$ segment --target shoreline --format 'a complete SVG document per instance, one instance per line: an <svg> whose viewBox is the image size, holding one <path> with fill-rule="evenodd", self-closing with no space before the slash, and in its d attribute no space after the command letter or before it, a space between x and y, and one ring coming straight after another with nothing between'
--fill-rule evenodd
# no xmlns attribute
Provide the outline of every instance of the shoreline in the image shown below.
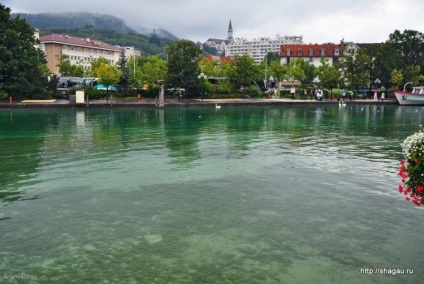
<svg viewBox="0 0 424 284"><path fill-rule="evenodd" d="M0 109L26 109L49 108L130 108L145 107L156 108L155 99L151 98L147 99L135 100L129 100L115 99L111 101L103 100L92 100L88 103L75 103L68 100L26 100L12 103L4 101L0 103ZM296 105L336 105L340 102L336 100L324 100L320 101L314 100L305 100L281 98L262 99L251 99L253 98L239 99L185 99L182 101L175 99L165 99L165 104L164 108L171 107L209 107L218 104L222 106L245 106L249 105L254 106L273 106ZM396 100L375 101L371 99L366 100L360 99L355 100L345 101L346 106L351 105L367 104L368 105L400 105Z"/></svg>

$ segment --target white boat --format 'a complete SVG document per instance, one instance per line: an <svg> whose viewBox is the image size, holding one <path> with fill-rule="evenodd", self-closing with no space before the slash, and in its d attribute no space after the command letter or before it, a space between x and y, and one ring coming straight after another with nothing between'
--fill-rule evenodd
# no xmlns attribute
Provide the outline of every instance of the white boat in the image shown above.
<svg viewBox="0 0 424 284"><path fill-rule="evenodd" d="M404 91L406 90L402 91L399 90L394 92L395 95L400 105L424 105L424 86L418 86L413 88L411 92Z"/></svg>

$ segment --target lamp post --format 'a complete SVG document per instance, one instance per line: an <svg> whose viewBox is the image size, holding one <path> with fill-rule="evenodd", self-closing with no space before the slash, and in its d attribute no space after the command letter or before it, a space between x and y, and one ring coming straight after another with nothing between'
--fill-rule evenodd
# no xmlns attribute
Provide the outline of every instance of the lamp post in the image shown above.
<svg viewBox="0 0 424 284"><path fill-rule="evenodd" d="M265 89L268 90L267 85L267 62L268 64L267 60L267 56L268 54L267 50L263 50L266 52L265 55L265 76L264 81Z"/></svg>
<svg viewBox="0 0 424 284"><path fill-rule="evenodd" d="M269 79L270 83L270 88L268 94L268 99L271 99L274 92L275 84L273 76L271 75Z"/></svg>
<svg viewBox="0 0 424 284"><path fill-rule="evenodd" d="M203 73L202 73L198 75L198 78L200 81L202 89L202 102L204 98L204 84L203 86L204 80L207 80L207 76Z"/></svg>

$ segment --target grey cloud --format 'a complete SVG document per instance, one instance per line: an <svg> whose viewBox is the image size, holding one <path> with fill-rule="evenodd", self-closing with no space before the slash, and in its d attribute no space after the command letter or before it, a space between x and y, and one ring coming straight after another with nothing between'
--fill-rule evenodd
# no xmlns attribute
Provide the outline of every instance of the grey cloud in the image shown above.
<svg viewBox="0 0 424 284"><path fill-rule="evenodd" d="M86 1L77 0L69 1L45 0L6 0L4 5L12 8L13 12L27 12L31 13L50 12L79 12L83 11L110 14L124 19L130 24L148 28L161 28L169 31L178 37L203 42L210 38L226 38L228 23L231 18L233 24L235 37L242 37L253 38L262 36L273 37L278 33L282 35L303 35L305 42L337 42L342 39L360 42L378 42L387 40L389 34L396 30L411 29L424 32L424 21L410 21L411 18L420 18L424 13L424 3L420 0L370 0L322 0L318 1L300 0L289 0L285 1L275 0L256 1L252 0L207 0L203 1L187 0L174 1L170 0L147 0L143 1L123 0L113 2L96 0Z"/></svg>

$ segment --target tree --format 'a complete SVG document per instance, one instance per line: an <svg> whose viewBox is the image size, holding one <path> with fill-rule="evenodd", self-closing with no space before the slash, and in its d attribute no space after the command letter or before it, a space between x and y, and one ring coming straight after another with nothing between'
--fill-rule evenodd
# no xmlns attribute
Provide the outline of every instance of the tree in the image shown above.
<svg viewBox="0 0 424 284"><path fill-rule="evenodd" d="M167 73L167 65L166 61L162 60L159 55L154 55L156 56L149 56L146 61L142 68L142 76L143 82L147 82L150 85L154 85L157 81L166 79Z"/></svg>
<svg viewBox="0 0 424 284"><path fill-rule="evenodd" d="M320 81L320 86L323 88L327 88L331 90L331 98L332 96L332 89L338 86L340 82L341 74L339 70L333 66L328 63L324 58L321 58L321 62L320 60L321 65L316 69L316 74L318 77Z"/></svg>
<svg viewBox="0 0 424 284"><path fill-rule="evenodd" d="M31 96L45 93L45 84L48 82L39 67L46 63L44 58L34 45L38 42L34 36L34 30L26 21L18 16L14 20L10 16L11 10L0 3L0 82L2 86L2 90L8 94L17 97L33 97Z"/></svg>
<svg viewBox="0 0 424 284"><path fill-rule="evenodd" d="M403 76L401 71L397 69L394 69L391 73L390 81L396 88L399 87L403 80Z"/></svg>
<svg viewBox="0 0 424 284"><path fill-rule="evenodd" d="M90 62L91 68L89 72L90 75L94 77L99 77L97 73L98 73L98 68L103 64L109 64L109 62L106 58L102 57L99 58L94 60Z"/></svg>
<svg viewBox="0 0 424 284"><path fill-rule="evenodd" d="M293 83L295 81L303 81L306 79L306 75L305 72L297 62L297 60L292 60L288 66L288 67L285 79Z"/></svg>
<svg viewBox="0 0 424 284"><path fill-rule="evenodd" d="M122 75L122 71L116 67L109 64L101 63L99 67L96 70L96 75L99 79L99 83L100 83L106 86L106 95L108 92L108 90L110 86L118 83L119 79Z"/></svg>
<svg viewBox="0 0 424 284"><path fill-rule="evenodd" d="M371 79L370 75L370 71L372 67L372 63L369 57L364 49L361 48L357 50L345 50L344 55L339 61L336 67L341 71L342 78L346 84L352 89L357 89L361 87L365 87L369 85Z"/></svg>
<svg viewBox="0 0 424 284"><path fill-rule="evenodd" d="M121 49L120 58L118 63L118 67L121 71L121 76L119 79L118 86L121 91L123 91L124 95L125 95L127 88L128 90L129 82L129 75L127 65L127 59L125 56L125 49L123 48Z"/></svg>
<svg viewBox="0 0 424 284"><path fill-rule="evenodd" d="M419 76L424 68L424 34L420 32L412 30L404 30L404 32L400 32L399 30L395 30L395 32L389 35L389 43L393 44L396 56L400 59L396 67L401 70L404 77L404 82L416 81Z"/></svg>
<svg viewBox="0 0 424 284"><path fill-rule="evenodd" d="M244 86L244 90L251 85L254 80L258 78L260 73L258 65L255 64L254 60L251 56L247 55L241 55L243 56L236 55L232 63L232 67L230 76L234 86L237 89Z"/></svg>
<svg viewBox="0 0 424 284"><path fill-rule="evenodd" d="M197 89L199 83L197 77L200 73L200 69L198 65L198 60L201 53L200 49L194 42L187 40L179 40L172 42L168 49L168 65L167 82L172 86L178 87L182 87L186 88L188 94L193 92Z"/></svg>
<svg viewBox="0 0 424 284"><path fill-rule="evenodd" d="M307 83L312 83L315 78L315 66L308 61L307 60L299 59L294 59L296 60L292 60L291 64L292 63L296 66L300 67L303 71L305 75L304 80Z"/></svg>
<svg viewBox="0 0 424 284"><path fill-rule="evenodd" d="M57 66L59 67L59 71L62 76L67 77L65 76L79 77L83 77L85 72L84 68L80 65L76 65L72 64L70 60L68 55L62 55Z"/></svg>
<svg viewBox="0 0 424 284"><path fill-rule="evenodd" d="M274 78L278 81L276 82L280 82L285 78L288 71L288 67L287 65L283 65L278 61L274 61L269 65L270 74L274 76ZM277 87L278 89L278 93L279 95L280 87L280 83L278 83Z"/></svg>

